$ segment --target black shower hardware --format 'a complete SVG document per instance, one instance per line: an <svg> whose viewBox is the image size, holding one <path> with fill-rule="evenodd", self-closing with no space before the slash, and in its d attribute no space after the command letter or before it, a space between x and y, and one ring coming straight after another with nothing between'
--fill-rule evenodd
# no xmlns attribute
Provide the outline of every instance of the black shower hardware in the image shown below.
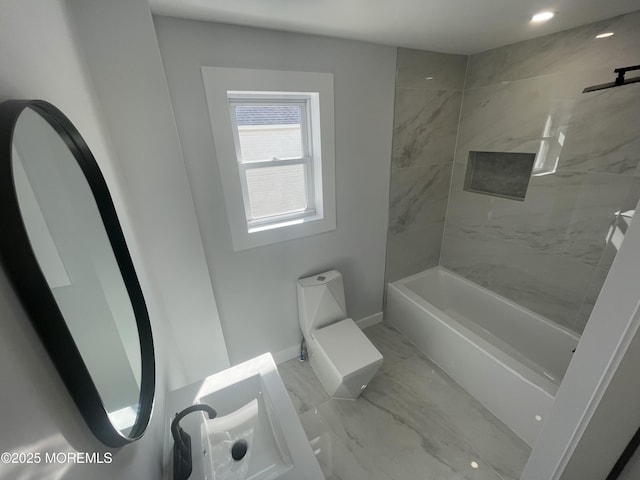
<svg viewBox="0 0 640 480"><path fill-rule="evenodd" d="M617 76L614 82L596 85L588 87L583 90L583 93L586 93L610 88L629 84L633 83L640 82L640 76L631 78L625 78L625 74L630 71L640 70L640 65L617 68L613 71L617 74Z"/></svg>

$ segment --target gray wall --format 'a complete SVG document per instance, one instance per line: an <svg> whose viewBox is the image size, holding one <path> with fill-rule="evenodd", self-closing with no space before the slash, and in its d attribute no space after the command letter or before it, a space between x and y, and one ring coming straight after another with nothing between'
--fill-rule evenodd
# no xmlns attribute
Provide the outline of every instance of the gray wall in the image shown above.
<svg viewBox="0 0 640 480"><path fill-rule="evenodd" d="M463 56L399 48L398 49L389 207L389 223L387 235L386 281L393 281L437 265L439 261L454 154L467 59Z"/></svg>
<svg viewBox="0 0 640 480"><path fill-rule="evenodd" d="M335 267L344 274L348 314L356 320L380 312L382 308L385 246L396 48L349 41L155 16L157 34L206 252L231 362L236 363L266 351L295 354L301 335L299 330L295 283L297 278ZM331 232L238 252L233 251L208 115L200 67L204 65L334 73L335 94L337 229Z"/></svg>
<svg viewBox="0 0 640 480"><path fill-rule="evenodd" d="M115 157L109 146L109 138L103 125L85 66L79 56L64 2L49 0L16 0L3 3L0 18L0 100L12 98L41 98L54 103L72 120L90 146L106 178L116 205L146 297L154 331L158 370L154 415L149 429L140 442L114 452L114 462L110 465L0 465L0 478L9 480L18 478L111 479L161 478L162 447L164 439L164 392L166 387L167 357L175 349L168 334L166 316L149 285L144 258L133 234L131 218L124 207L127 203ZM104 450L85 425L16 298L3 270L0 267L0 381L3 385L0 400L0 421L3 433L0 437L0 451L33 452L91 452Z"/></svg>
<svg viewBox="0 0 640 480"><path fill-rule="evenodd" d="M104 122L110 133L111 142L127 197L126 208L134 223L136 236L145 249L150 282L162 307L166 312L172 339L176 347L167 363L173 369L181 368L185 381L171 381L171 388L180 387L228 367L229 362L198 223L174 119L150 10L146 0L68 0L78 47L87 67Z"/></svg>
<svg viewBox="0 0 640 480"><path fill-rule="evenodd" d="M582 94L583 87L612 81L614 68L638 63L640 56L640 12L470 56L468 68L440 264L579 333L584 329L616 250L607 240L610 228L627 229L613 212L635 208L640 194L640 86L628 86L596 93ZM548 119L552 122L548 133L556 143L561 133L567 138L546 161L553 166L559 153L556 173L531 178L525 201L521 202L462 191L469 150L537 153ZM607 31L616 32L612 38L598 40L594 35Z"/></svg>

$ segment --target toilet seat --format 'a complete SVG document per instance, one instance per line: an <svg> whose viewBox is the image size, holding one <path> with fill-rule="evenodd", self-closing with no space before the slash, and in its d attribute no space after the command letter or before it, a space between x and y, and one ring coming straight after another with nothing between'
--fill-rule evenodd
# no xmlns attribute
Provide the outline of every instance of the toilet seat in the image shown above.
<svg viewBox="0 0 640 480"><path fill-rule="evenodd" d="M371 366L380 364L384 358L381 354L352 319L348 318L314 331L313 334L318 346L343 378Z"/></svg>

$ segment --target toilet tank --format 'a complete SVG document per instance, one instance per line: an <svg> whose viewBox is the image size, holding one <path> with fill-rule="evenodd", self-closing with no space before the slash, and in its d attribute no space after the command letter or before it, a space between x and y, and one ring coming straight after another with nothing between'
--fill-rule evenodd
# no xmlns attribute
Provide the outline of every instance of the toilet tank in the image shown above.
<svg viewBox="0 0 640 480"><path fill-rule="evenodd" d="M298 280L297 285L299 320L304 336L314 329L318 329L347 318L343 279L341 274L337 270L332 270Z"/></svg>

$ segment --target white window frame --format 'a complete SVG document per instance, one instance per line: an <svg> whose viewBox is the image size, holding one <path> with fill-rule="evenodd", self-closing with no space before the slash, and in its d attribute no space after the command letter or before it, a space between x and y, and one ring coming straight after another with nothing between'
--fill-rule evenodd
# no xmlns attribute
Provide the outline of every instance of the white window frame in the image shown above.
<svg viewBox="0 0 640 480"><path fill-rule="evenodd" d="M335 195L335 160L333 74L318 73L212 67L202 67L204 86L208 105L217 161L221 177L228 219L234 251L238 251L334 230L336 226ZM239 157L239 141L235 114L232 110L234 102L275 102L277 104L295 102L305 104L307 137L304 141L307 150L301 159L280 159L263 162L242 163ZM307 165L307 211L257 219L251 219L245 173L246 169L289 164L302 163Z"/></svg>
<svg viewBox="0 0 640 480"><path fill-rule="evenodd" d="M311 113L311 94L301 95L284 92L272 93L256 93L228 91L229 107L239 172L247 222L249 233L261 228L271 225L280 225L284 222L315 215L316 211L316 201L314 183L313 139L310 128L312 124ZM239 131L234 107L238 105L255 106L278 106L286 104L300 106L301 112L302 156L297 158L274 158L262 161L243 161L240 144ZM305 210L259 218L252 218L246 174L247 170L287 165L304 165L306 183L305 188L307 208Z"/></svg>

